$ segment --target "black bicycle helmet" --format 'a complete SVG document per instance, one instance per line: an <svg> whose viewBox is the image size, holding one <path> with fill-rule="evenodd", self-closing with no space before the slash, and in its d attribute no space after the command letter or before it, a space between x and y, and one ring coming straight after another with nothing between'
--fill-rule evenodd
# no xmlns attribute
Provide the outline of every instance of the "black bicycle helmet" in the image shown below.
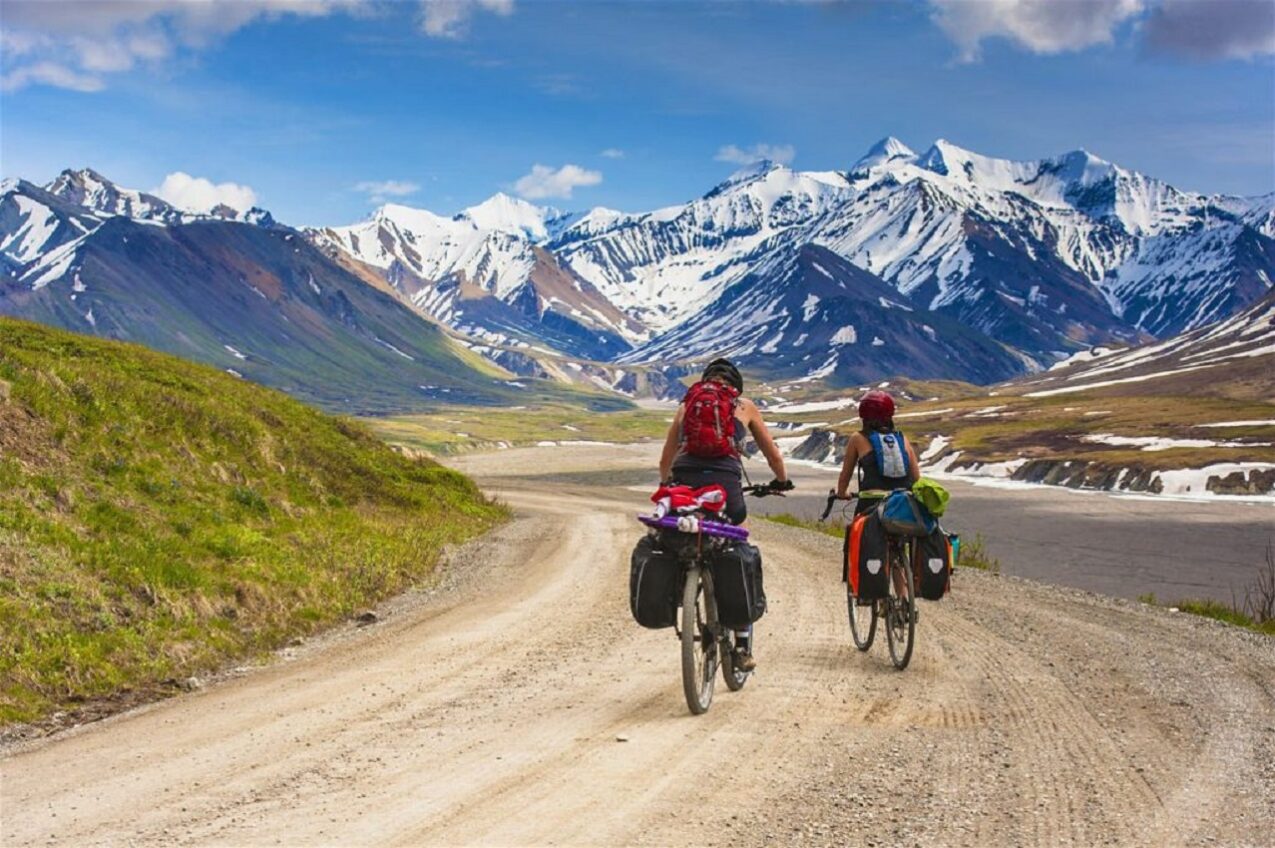
<svg viewBox="0 0 1275 848"><path fill-rule="evenodd" d="M740 392L743 392L743 379L737 367L726 358L718 358L708 364L701 375L701 381L719 377Z"/></svg>

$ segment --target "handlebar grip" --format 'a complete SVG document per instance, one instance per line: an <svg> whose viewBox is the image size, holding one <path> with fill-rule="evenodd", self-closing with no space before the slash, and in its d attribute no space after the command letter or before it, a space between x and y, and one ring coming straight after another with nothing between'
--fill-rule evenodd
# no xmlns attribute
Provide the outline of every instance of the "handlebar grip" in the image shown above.
<svg viewBox="0 0 1275 848"><path fill-rule="evenodd" d="M826 503L825 509L820 517L820 521L826 521L832 510L836 499L836 495L835 491L830 491Z"/></svg>

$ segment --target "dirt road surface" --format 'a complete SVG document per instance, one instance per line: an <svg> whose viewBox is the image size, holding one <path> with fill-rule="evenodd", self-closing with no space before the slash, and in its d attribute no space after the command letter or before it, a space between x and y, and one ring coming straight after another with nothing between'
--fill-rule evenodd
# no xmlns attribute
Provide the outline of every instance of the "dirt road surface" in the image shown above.
<svg viewBox="0 0 1275 848"><path fill-rule="evenodd" d="M454 556L441 586L387 604L378 623L297 648L279 661L196 692L8 752L0 763L0 843L7 845L763 845L1085 846L1275 845L1275 642L1189 616L1009 578L960 572L951 598L922 607L917 652L905 673L891 669L882 644L861 655L849 643L835 539L758 521L753 530L765 556L770 611L759 626L759 671L740 694L720 687L709 714L690 717L680 687L677 646L671 631L643 631L627 613L628 554L640 529L632 517L644 498L625 487L649 461L649 449L558 448L469 457L461 464L517 509L516 521Z"/></svg>

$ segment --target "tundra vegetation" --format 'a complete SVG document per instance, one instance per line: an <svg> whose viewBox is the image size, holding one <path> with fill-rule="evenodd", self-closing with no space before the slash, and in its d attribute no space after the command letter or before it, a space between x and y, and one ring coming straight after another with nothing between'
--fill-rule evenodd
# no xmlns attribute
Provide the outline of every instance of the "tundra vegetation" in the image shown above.
<svg viewBox="0 0 1275 848"><path fill-rule="evenodd" d="M468 479L431 461L392 449L361 423L329 416L286 396L215 370L128 344L98 340L19 321L0 318L0 646L0 724L38 720L58 711L92 712L169 693L190 678L256 656L360 612L365 606L427 578L445 546L475 536L503 518L505 510L487 501Z"/></svg>

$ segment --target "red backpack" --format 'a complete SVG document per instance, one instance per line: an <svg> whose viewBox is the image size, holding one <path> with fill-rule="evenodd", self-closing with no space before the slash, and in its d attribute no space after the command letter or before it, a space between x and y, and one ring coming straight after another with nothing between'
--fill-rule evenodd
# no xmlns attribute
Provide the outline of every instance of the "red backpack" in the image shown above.
<svg viewBox="0 0 1275 848"><path fill-rule="evenodd" d="M739 393L734 387L714 380L707 380L695 384L688 391L684 399L685 408L682 427L683 444L687 454L698 457L712 458L738 455L735 440L735 414Z"/></svg>

